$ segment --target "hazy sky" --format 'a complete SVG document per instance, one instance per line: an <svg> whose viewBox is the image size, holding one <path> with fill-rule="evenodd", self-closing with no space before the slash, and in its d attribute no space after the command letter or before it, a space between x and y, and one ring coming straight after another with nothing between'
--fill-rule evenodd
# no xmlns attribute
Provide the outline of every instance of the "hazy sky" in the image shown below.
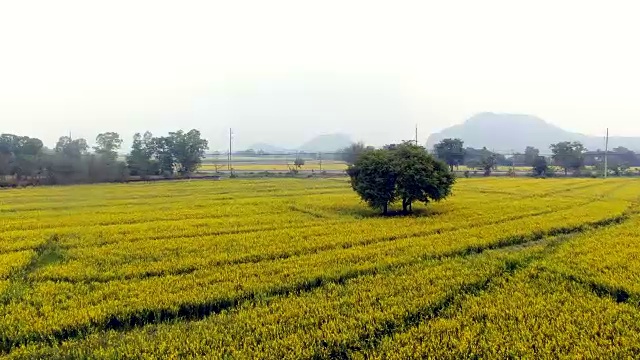
<svg viewBox="0 0 640 360"><path fill-rule="evenodd" d="M613 135L640 135L640 4L636 1L385 1L183 1L0 0L0 131L40 137L48 145L67 132L92 140L99 131L118 131L128 140L134 132L149 130L158 134L177 129L199 128L210 141L212 150L225 148L228 128L233 127L238 148L260 141L295 147L319 133L343 132L376 145L411 138L417 122L422 142L430 133L462 121L479 111L513 112L535 114L566 129L600 136L608 125Z"/></svg>

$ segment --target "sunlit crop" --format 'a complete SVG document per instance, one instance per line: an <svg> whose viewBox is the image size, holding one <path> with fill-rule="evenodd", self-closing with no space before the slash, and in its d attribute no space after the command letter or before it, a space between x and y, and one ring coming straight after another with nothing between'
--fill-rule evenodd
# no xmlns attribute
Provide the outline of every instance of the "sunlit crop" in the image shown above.
<svg viewBox="0 0 640 360"><path fill-rule="evenodd" d="M452 197L440 203L416 207L413 215L382 217L359 201L345 179L301 179L190 181L17 189L0 192L0 355L18 358L283 358L405 358L606 357L636 357L640 355L640 235L640 188L634 179L531 179L459 179Z"/></svg>

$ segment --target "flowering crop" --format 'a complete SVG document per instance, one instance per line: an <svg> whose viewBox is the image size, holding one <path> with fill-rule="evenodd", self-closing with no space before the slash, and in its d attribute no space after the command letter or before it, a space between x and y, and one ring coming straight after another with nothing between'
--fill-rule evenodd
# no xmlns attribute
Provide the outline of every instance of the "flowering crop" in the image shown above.
<svg viewBox="0 0 640 360"><path fill-rule="evenodd" d="M526 179L460 179L450 200L415 208L416 214L404 217L380 217L357 200L344 179L199 181L36 188L0 192L0 353L17 358L85 357L124 358L234 357L238 358L423 357L447 358L567 355L573 357L597 357L607 353L633 358L640 344L633 330L640 311L635 305L640 298L640 246L637 240L639 191L634 180L608 179L531 180ZM569 320L583 315L585 323ZM605 314L600 319L590 306Z"/></svg>

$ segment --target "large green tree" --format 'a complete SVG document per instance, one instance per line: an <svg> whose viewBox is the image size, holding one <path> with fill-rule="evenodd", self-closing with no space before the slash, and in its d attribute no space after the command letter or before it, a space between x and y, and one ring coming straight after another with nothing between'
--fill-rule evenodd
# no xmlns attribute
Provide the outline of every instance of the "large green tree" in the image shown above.
<svg viewBox="0 0 640 360"><path fill-rule="evenodd" d="M201 163L205 153L208 148L208 142L206 139L202 139L200 131L193 129L186 133L181 130L169 133L168 142L169 151L175 162L175 164L179 172L183 174L191 173L197 170Z"/></svg>
<svg viewBox="0 0 640 360"><path fill-rule="evenodd" d="M444 139L435 145L434 149L437 157L444 162L450 166L450 170L453 171L453 168L458 166L464 163L465 154L464 143L461 139Z"/></svg>
<svg viewBox="0 0 640 360"><path fill-rule="evenodd" d="M364 201L374 208L381 209L383 213L387 214L389 206L397 200L401 200L403 212L407 213L412 210L412 204L416 201L426 202L433 201L438 201L448 196L455 179L445 164L435 159L422 147L409 143L387 146L382 149L367 151L362 154L355 163L348 168L347 172L351 179L351 185Z"/></svg>

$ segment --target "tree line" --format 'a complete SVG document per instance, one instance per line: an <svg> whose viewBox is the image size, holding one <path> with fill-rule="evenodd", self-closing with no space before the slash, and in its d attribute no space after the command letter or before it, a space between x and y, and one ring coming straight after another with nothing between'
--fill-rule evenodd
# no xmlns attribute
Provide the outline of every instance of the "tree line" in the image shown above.
<svg viewBox="0 0 640 360"><path fill-rule="evenodd" d="M565 175L588 175L590 171L586 167L590 167L601 175L604 171L604 152L599 149L595 151L589 151L579 142L565 141L550 145L549 150L550 156L542 156L540 150L531 146L526 146L523 152L508 156L491 151L484 147L480 149L464 146L464 142L460 139L444 139L434 146L432 153L435 157L448 165L451 171L458 170L460 166L464 166L468 169L476 169L482 171L484 175L488 176L500 166L522 166L531 168L532 174L536 176L554 176L556 167L561 168ZM632 173L630 168L640 166L640 155L624 147L617 147L606 152L608 158L607 165L609 173L619 176ZM340 159L348 164L354 164L358 157L365 152L375 150L373 146L368 146L360 142L340 150Z"/></svg>
<svg viewBox="0 0 640 360"><path fill-rule="evenodd" d="M527 146L522 153L509 157L487 150L486 147L480 150L464 146L464 142L460 139L445 139L434 146L434 154L449 165L451 170L463 165L469 168L478 168L484 171L485 175L489 175L499 166L524 166L531 167L534 175L543 176L553 175L554 169L550 166L555 166L561 168L565 175L573 174L580 175L589 165L601 174L604 170L604 158L605 152L600 150L589 151L579 142L565 141L550 145L549 149L551 153L550 157L542 156L540 150L531 146ZM617 147L606 152L608 158L607 171L616 175L628 174L631 167L640 166L640 155L624 147Z"/></svg>
<svg viewBox="0 0 640 360"><path fill-rule="evenodd" d="M208 147L208 141L202 138L198 130L193 129L187 132L180 130L170 133L166 136L154 136L149 132L134 135L132 148L124 158L119 154L123 141L118 133L112 132L100 133L95 140L96 144L91 150L86 139L61 136L53 149L47 148L40 139L10 134L0 134L0 178L14 177L17 183L30 184L67 184L126 181L130 176L146 177L155 175L170 176L177 173L183 175L188 174L196 170L200 164Z"/></svg>

